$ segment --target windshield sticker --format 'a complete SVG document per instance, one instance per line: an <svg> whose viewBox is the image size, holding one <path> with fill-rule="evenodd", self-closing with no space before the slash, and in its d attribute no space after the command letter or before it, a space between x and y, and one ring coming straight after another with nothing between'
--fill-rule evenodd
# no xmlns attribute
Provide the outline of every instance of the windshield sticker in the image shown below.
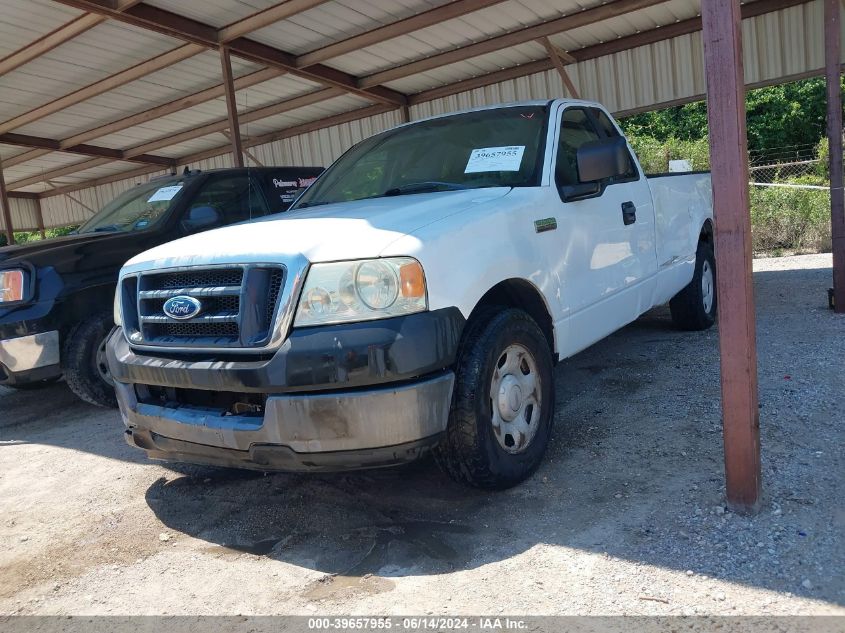
<svg viewBox="0 0 845 633"><path fill-rule="evenodd" d="M168 201L172 200L183 187L182 183L177 185L164 187L158 189L146 202Z"/></svg>
<svg viewBox="0 0 845 633"><path fill-rule="evenodd" d="M464 173L473 173L499 171L519 171L521 162L525 148L525 146L506 146L504 147L491 147L487 148L473 149L471 153L467 164Z"/></svg>

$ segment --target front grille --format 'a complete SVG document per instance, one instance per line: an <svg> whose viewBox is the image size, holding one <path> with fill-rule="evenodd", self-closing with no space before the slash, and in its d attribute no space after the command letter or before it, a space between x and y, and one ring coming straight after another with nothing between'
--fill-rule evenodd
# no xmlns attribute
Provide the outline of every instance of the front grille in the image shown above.
<svg viewBox="0 0 845 633"><path fill-rule="evenodd" d="M285 269L280 266L235 266L198 269L187 269L170 272L145 273L124 279L121 290L123 298L124 326L131 344L173 347L217 347L252 348L266 344L271 335L285 279ZM191 297L201 302L201 310L195 317L185 320L176 320L164 313L164 306L168 299L177 296Z"/></svg>
<svg viewBox="0 0 845 633"><path fill-rule="evenodd" d="M243 268L228 269L189 270L172 273L145 275L145 279L153 286L163 289L178 289L192 287L216 287L241 285L243 276Z"/></svg>

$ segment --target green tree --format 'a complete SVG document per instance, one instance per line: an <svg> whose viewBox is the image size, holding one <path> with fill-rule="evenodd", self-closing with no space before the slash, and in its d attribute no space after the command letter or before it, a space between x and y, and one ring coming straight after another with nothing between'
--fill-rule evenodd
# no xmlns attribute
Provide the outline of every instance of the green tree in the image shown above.
<svg viewBox="0 0 845 633"><path fill-rule="evenodd" d="M749 91L746 97L748 146L751 152L767 154L788 147L800 146L810 151L826 134L826 99L824 78L812 78L795 82ZM649 136L664 142L674 139L692 141L707 138L706 104L702 101L662 110L635 115L621 120L621 124L626 133L638 136Z"/></svg>

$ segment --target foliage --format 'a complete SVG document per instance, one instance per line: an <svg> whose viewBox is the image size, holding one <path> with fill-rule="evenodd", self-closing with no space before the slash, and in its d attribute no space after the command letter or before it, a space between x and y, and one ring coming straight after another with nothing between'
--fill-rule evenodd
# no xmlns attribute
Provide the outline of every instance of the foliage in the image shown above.
<svg viewBox="0 0 845 633"><path fill-rule="evenodd" d="M813 252L824 252L831 248L830 226L830 195L826 190L777 187L751 186L750 193L753 249L755 253L766 254ZM629 140L643 166L646 173L660 173L668 171L668 159L691 159L694 170L709 169L709 148L706 139L687 141L671 137L665 140L639 135L631 135ZM811 173L800 176L790 176L787 184L825 186L829 184L826 162L822 162ZM827 140L817 145L817 156L824 161L827 157ZM774 183L784 184L785 176L775 169Z"/></svg>
<svg viewBox="0 0 845 633"><path fill-rule="evenodd" d="M749 91L746 98L748 145L750 151L757 153L771 152L779 148L798 146L815 146L826 133L826 99L824 78L812 78L805 80ZM702 101L659 111L640 114L623 119L619 122L627 134L638 136L650 136L662 142L673 138L684 140L699 140L707 138L706 104Z"/></svg>
<svg viewBox="0 0 845 633"><path fill-rule="evenodd" d="M47 229L45 231L45 238L50 239L67 235L79 228L79 224L70 226ZM39 241L42 239L39 231L31 232L15 232L14 235L16 244L22 244L35 241ZM7 239L5 234L0 234L0 247L7 246Z"/></svg>
<svg viewBox="0 0 845 633"><path fill-rule="evenodd" d="M706 139L690 140L683 140L672 137L663 141L647 136L629 135L629 140L644 170L648 174L669 172L669 160L687 159L691 161L693 170L709 170L709 146Z"/></svg>
<svg viewBox="0 0 845 633"><path fill-rule="evenodd" d="M830 154L829 147L829 140L825 136L818 144L816 148L816 154L819 160L815 170L817 175L823 179L829 181L830 177L830 165L829 158Z"/></svg>
<svg viewBox="0 0 845 633"><path fill-rule="evenodd" d="M782 252L825 252L831 249L830 218L830 197L828 191L816 189L804 189L781 187L768 187L752 186L750 190L753 251L759 253L778 254ZM808 175L792 180L797 184L821 185L826 183L817 176Z"/></svg>

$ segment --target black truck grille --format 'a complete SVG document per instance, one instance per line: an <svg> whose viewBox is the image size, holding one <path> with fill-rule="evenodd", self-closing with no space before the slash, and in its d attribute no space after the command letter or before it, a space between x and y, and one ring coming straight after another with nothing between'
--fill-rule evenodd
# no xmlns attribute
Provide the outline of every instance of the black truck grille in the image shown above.
<svg viewBox="0 0 845 633"><path fill-rule="evenodd" d="M256 266L220 267L182 270L163 273L148 273L125 278L121 287L125 329L132 344L168 347L211 347L252 348L266 344L271 335L285 279L285 269L280 266ZM201 305L200 311L192 318L181 320L173 318L165 313L164 306L169 299L176 296L196 299Z"/></svg>

